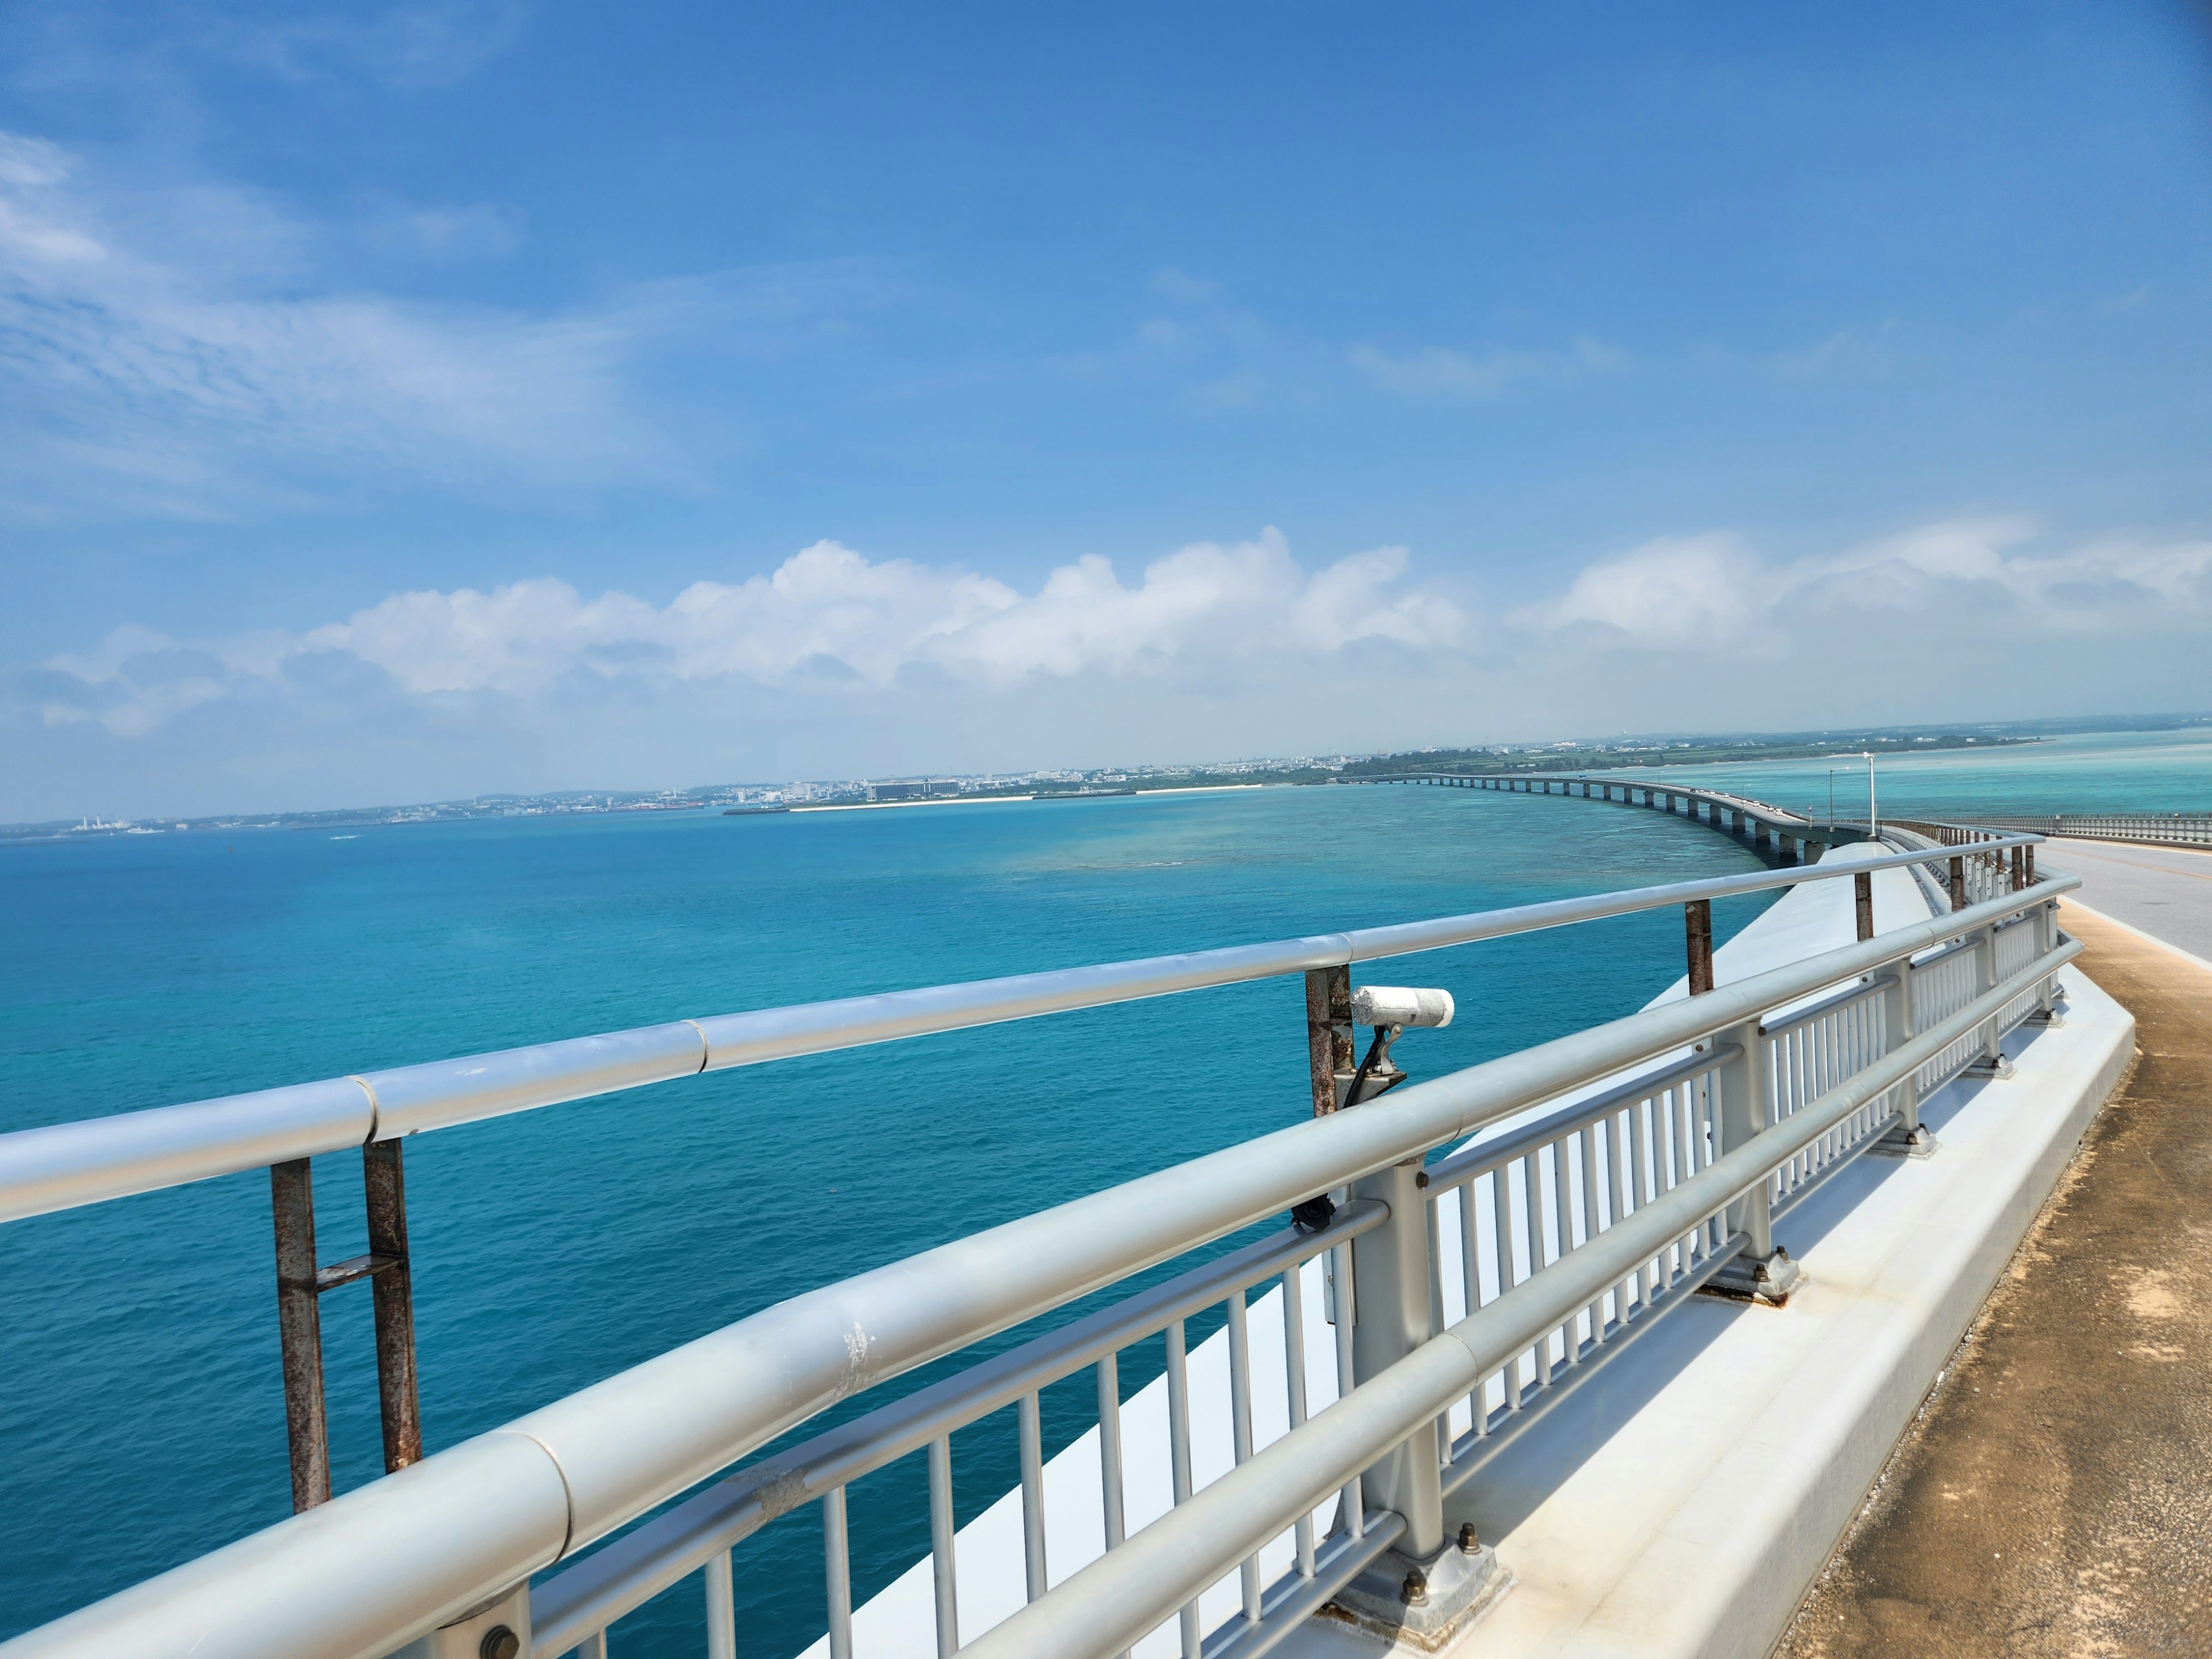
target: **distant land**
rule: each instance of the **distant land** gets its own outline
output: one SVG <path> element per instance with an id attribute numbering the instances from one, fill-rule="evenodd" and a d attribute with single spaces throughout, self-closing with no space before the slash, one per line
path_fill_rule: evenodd
<path id="1" fill-rule="evenodd" d="M 1000 772 L 702 785 L 653 791 L 567 791 L 527 795 L 499 793 L 441 802 L 275 812 L 108 820 L 98 817 L 0 826 L 0 844 L 127 835 L 307 830 L 526 817 L 693 811 L 801 811 L 819 807 L 1024 797 L 1037 799 L 1257 785 L 1311 786 L 1419 772 L 1578 772 L 1808 758 L 1833 754 L 1889 756 L 2029 744 L 2073 732 L 2172 731 L 2212 726 L 2212 714 L 2191 714 L 1772 733 L 1620 735 L 1608 738 L 1413 749 L 1385 752 Z"/>

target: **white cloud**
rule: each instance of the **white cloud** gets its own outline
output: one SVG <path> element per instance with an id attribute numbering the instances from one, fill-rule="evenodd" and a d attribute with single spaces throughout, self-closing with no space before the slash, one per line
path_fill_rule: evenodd
<path id="1" fill-rule="evenodd" d="M 1689 538 L 1663 538 L 1583 569 L 1560 598 L 1522 614 L 1522 619 L 1551 632 L 1582 628 L 1601 645 L 1617 642 L 1664 648 L 1736 643 L 1771 600 L 1773 581 L 1765 571 L 1731 534 L 1712 534 Z"/>
<path id="2" fill-rule="evenodd" d="M 529 702 L 574 676 L 589 684 L 629 678 L 665 686 L 731 680 L 819 695 L 885 694 L 917 670 L 989 696 L 1034 680 L 1164 678 L 1227 673 L 1296 655 L 1323 658 L 1361 641 L 1449 653 L 1468 642 L 1468 619 L 1449 598 L 1402 584 L 1409 559 L 1401 547 L 1361 551 L 1309 574 L 1272 528 L 1248 543 L 1192 544 L 1152 562 L 1128 585 L 1104 556 L 1088 556 L 1051 571 L 1032 594 L 967 569 L 867 557 L 834 541 L 818 542 L 744 582 L 696 581 L 664 606 L 616 590 L 589 598 L 550 576 L 479 590 L 399 592 L 345 619 L 292 635 L 263 633 L 191 645 L 137 623 L 118 628 L 94 651 L 50 657 L 34 692 L 46 725 L 97 721 L 118 736 L 144 735 L 175 716 L 227 694 L 281 683 L 313 658 L 341 656 L 375 667 L 410 697 L 485 694 Z"/>
<path id="3" fill-rule="evenodd" d="M 1148 565 L 1135 586 L 1124 585 L 1108 558 L 1090 555 L 1053 570 L 1032 595 L 969 570 L 866 557 L 832 540 L 817 543 L 744 583 L 694 582 L 664 608 L 615 591 L 586 600 L 565 582 L 543 578 L 480 592 L 409 592 L 303 636 L 301 650 L 348 652 L 384 669 L 410 693 L 495 690 L 527 696 L 573 670 L 606 678 L 634 672 L 690 681 L 728 675 L 775 685 L 805 674 L 882 690 L 916 666 L 988 687 L 1006 688 L 1034 676 L 1134 675 L 1293 649 L 1328 652 L 1364 638 L 1447 648 L 1464 639 L 1466 618 L 1449 600 L 1427 592 L 1384 593 L 1406 571 L 1402 548 L 1356 554 L 1309 577 L 1272 528 L 1250 543 L 1193 544 Z"/>
<path id="4" fill-rule="evenodd" d="M 2025 639 L 2197 629 L 2212 620 L 2212 542 L 2149 543 L 2110 537 L 2063 548 L 2039 544 L 2034 521 L 2017 515 L 1947 520 L 1830 554 L 1781 562 L 1763 561 L 1731 534 L 1660 538 L 1583 568 L 1559 598 L 1515 613 L 1515 623 L 1553 635 L 1571 633 L 1594 648 L 1660 652 L 1728 649 L 1825 659 L 1908 641 L 1921 646 L 1963 629 L 2005 625 Z"/>
<path id="5" fill-rule="evenodd" d="M 489 588 L 403 592 L 319 627 L 194 641 L 130 623 L 94 646 L 0 678 L 0 713 L 15 716 L 13 742 L 68 787 L 13 773 L 10 817 L 147 805 L 166 810 L 423 799 L 471 789 L 585 787 L 1395 747 L 1672 727 L 1717 731 L 2203 707 L 2212 692 L 2212 542 L 2106 537 L 2065 544 L 2015 517 L 1947 520 L 1828 553 L 1779 560 L 1727 533 L 1662 538 L 1591 563 L 1542 602 L 1486 622 L 1418 574 L 1404 548 L 1382 547 L 1305 568 L 1272 529 L 1243 542 L 1189 544 L 1127 573 L 1097 555 L 1073 559 L 1030 582 L 815 543 L 754 578 L 699 580 L 665 601 L 542 577 Z"/>
<path id="6" fill-rule="evenodd" d="M 363 240 L 428 261 L 497 257 L 520 242 L 520 215 L 495 204 L 418 207 L 381 202 L 353 228 L 296 222 L 254 193 L 210 185 L 140 186 L 40 138 L 0 133 L 0 509 L 21 517 L 142 513 L 207 519 L 313 491 L 325 471 L 359 483 L 392 472 L 479 489 L 516 482 L 562 489 L 623 480 L 679 481 L 700 444 L 653 412 L 641 374 L 668 352 L 781 350 L 841 313 L 878 304 L 891 291 L 861 266 L 833 265 L 740 271 L 636 284 L 598 301 L 544 311 L 405 300 L 333 284 L 318 261 Z"/>

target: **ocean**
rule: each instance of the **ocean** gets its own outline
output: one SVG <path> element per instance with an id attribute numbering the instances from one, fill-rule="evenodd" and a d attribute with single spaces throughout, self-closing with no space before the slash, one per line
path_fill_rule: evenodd
<path id="1" fill-rule="evenodd" d="M 1747 849 L 1683 820 L 1577 802 L 1474 791 L 1380 787 L 1279 789 L 744 817 L 664 814 L 96 838 L 0 850 L 9 948 L 0 960 L 0 1130 L 684 1017 L 1413 919 L 1759 866 Z M 1297 1121 L 1307 1111 L 1302 987 L 1292 978 L 728 1073 L 429 1134 L 408 1144 L 408 1173 L 425 1438 L 434 1451 L 805 1289 Z M 283 1517 L 289 1504 L 265 1176 L 254 1173 L 0 1227 L 8 1359 L 0 1376 L 0 1636 L 38 1624 Z M 1399 960 L 1371 977 L 1450 988 L 1461 1011 L 1451 1028 L 1410 1034 L 1395 1052 L 1415 1075 L 1435 1075 L 1636 1009 L 1680 972 L 1680 921 L 1668 911 Z M 772 1527 L 738 1554 L 743 1652 L 783 1659 L 820 1634 L 819 1536 L 811 1510 Z M 367 1291 L 345 1288 L 322 1306 L 337 1486 L 359 1486 L 380 1468 Z M 927 1547 L 918 1458 L 854 1489 L 854 1597 L 863 1600 Z M 625 1658 L 700 1651 L 696 1579 L 617 1626 L 612 1649 Z M 319 1257 L 331 1262 L 365 1248 L 357 1157 L 316 1161 Z M 1010 1420 L 955 1438 L 963 1522 L 1015 1482 Z M 1048 1455 L 1082 1429 L 1088 1378 L 1047 1401 Z M 1897 767 L 2033 765 L 2041 748 Z M 1751 897 L 1716 907 L 1725 937 L 1769 902 Z M 1122 1367 L 1132 1393 L 1158 1368 L 1139 1351 Z M 2118 769 L 2154 744 L 2111 744 Z M 1765 793 L 1735 767 L 1715 779 Z"/>

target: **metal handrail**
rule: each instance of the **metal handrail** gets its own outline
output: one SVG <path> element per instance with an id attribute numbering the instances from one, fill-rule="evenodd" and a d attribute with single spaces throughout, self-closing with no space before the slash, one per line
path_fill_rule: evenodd
<path id="1" fill-rule="evenodd" d="M 1536 1340 L 1688 1232 L 1707 1226 L 1780 1167 L 2001 1012 L 2007 1002 L 2081 953 L 2080 942 L 2068 939 L 1927 1033 L 1916 1037 L 1796 1115 L 1724 1154 L 1700 1173 L 1436 1337 L 1332 1408 L 1266 1448 L 1134 1536 L 963 1648 L 972 1659 L 1008 1659 L 1046 1652 L 1060 1659 L 1109 1659 L 1328 1493 L 1342 1480 L 1399 1446 Z"/>
<path id="2" fill-rule="evenodd" d="M 2050 902 L 2079 880 L 2058 876 L 2033 888 L 1565 1036 L 1181 1164 L 789 1299 L 23 1637 L 4 1648 L 9 1659 L 128 1652 L 154 1659 L 191 1652 L 305 1659 L 374 1659 L 494 1598 L 734 1463 L 792 1427 L 844 1399 L 1288 1209 L 1305 1199 L 1419 1158 L 1430 1149 L 1572 1090 L 1676 1053 L 1808 996 Z M 1277 1468 L 1290 1442 L 1340 1474 L 1315 1492 L 1337 1487 L 1372 1457 L 1343 1462 L 1343 1425 L 1421 1401 L 1425 1421 L 1467 1381 L 1433 1396 L 1431 1343 L 1242 1467 Z M 1589 1264 L 1617 1253 L 1606 1234 L 1538 1274 L 1480 1312 L 1486 1331 L 1512 1310 L 1587 1304 Z M 1969 1029 L 1985 996 L 1899 1053 L 1929 1058 Z M 1806 1109 L 1777 1125 L 1771 1147 L 1786 1157 L 1825 1117 Z M 2045 956 L 2002 983 L 1996 1006 L 2070 957 L 2073 946 Z M 1109 1559 L 1154 1559 L 1154 1522 Z M 1170 1517 L 1220 1514 L 1215 1482 Z M 1272 1498 L 1224 1526 L 1243 1539 L 1253 1515 L 1290 1516 Z M 1619 915 L 1620 895 L 1563 902 Z M 1679 1208 L 1679 1187 L 1627 1226 Z M 1748 1146 L 1708 1169 L 1740 1172 Z M 1626 1266 L 1599 1276 L 1595 1290 L 1623 1276 Z M 1066 1585 L 1029 1609 L 1054 1606 Z"/>
<path id="3" fill-rule="evenodd" d="M 1328 1225 L 1309 1234 L 1285 1230 L 813 1438 L 708 1487 L 532 1589 L 532 1649 L 543 1659 L 555 1659 L 784 1512 L 925 1446 L 927 1443 L 1248 1287 L 1375 1228 L 1388 1218 L 1387 1206 L 1371 1200 L 1340 1206 Z"/>
<path id="4" fill-rule="evenodd" d="M 1462 945 L 1672 906 L 1783 888 L 1916 862 L 1917 854 L 1902 854 L 1646 887 L 1329 934 L 690 1019 L 0 1134 L 0 1222 L 33 1216 L 682 1077 Z M 1990 842 L 1987 848 L 2034 844 L 2042 838 L 2025 834 Z"/>

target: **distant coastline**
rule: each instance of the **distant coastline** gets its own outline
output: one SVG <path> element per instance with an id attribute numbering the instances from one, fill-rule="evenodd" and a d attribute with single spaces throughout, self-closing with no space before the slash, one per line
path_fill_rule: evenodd
<path id="1" fill-rule="evenodd" d="M 701 811 L 732 816 L 996 801 L 1067 800 L 1355 781 L 1411 772 L 1590 773 L 1825 760 L 1856 763 L 1870 753 L 1879 761 L 1950 751 L 1987 751 L 2039 745 L 2059 738 L 2137 735 L 2212 728 L 2212 714 L 2191 714 L 1782 733 L 1624 736 L 1604 739 L 1423 748 L 1370 753 L 951 775 L 940 774 L 890 779 L 706 785 L 681 789 L 495 793 L 434 803 L 256 813 L 167 814 L 132 819 L 88 814 L 76 819 L 0 825 L 0 846 L 127 835 L 345 829 L 517 817 Z"/>

